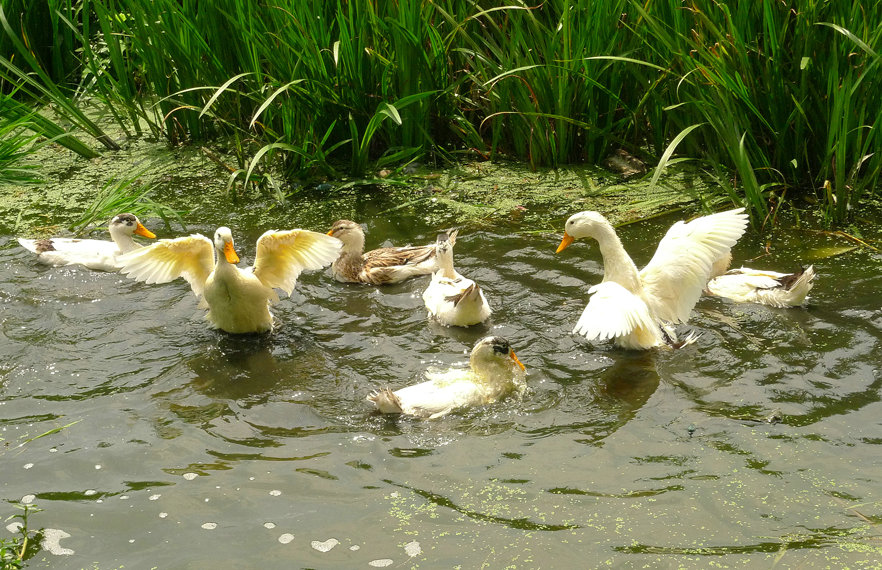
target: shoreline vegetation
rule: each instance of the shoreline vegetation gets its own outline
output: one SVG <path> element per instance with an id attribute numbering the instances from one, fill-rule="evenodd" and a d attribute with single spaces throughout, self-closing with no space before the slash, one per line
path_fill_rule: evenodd
<path id="1" fill-rule="evenodd" d="M 227 0 L 6 0 L 0 11 L 0 182 L 31 183 L 40 172 L 28 165 L 28 153 L 49 140 L 87 159 L 114 154 L 125 139 L 144 137 L 200 148 L 223 142 L 229 188 L 252 186 L 284 196 L 285 188 L 347 179 L 349 184 L 395 183 L 415 161 L 440 167 L 466 162 L 517 160 L 533 168 L 601 164 L 621 150 L 648 166 L 646 177 L 652 189 L 666 167 L 687 161 L 717 183 L 720 195 L 747 207 L 757 228 L 773 225 L 781 209 L 799 200 L 811 203 L 827 225 L 846 225 L 854 209 L 877 199 L 882 171 L 882 71 L 882 4 L 877 2 L 765 1 L 734 5 L 712 0 L 608 0 L 576 4 L 555 0 L 538 4 L 481 4 L 452 0 L 384 2 L 361 0 L 322 2 Z M 95 120 L 96 108 L 115 128 Z"/>

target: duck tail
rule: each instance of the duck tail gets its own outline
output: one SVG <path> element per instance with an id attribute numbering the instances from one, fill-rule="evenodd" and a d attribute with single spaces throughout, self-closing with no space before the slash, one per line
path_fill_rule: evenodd
<path id="1" fill-rule="evenodd" d="M 793 306 L 802 304 L 812 287 L 815 274 L 812 264 L 806 268 L 801 268 L 800 270 L 781 279 L 783 289 L 788 292 L 787 299 L 787 305 Z"/>
<path id="2" fill-rule="evenodd" d="M 400 400 L 387 386 L 381 389 L 373 392 L 367 396 L 367 400 L 375 404 L 378 411 L 385 414 L 399 414 L 403 412 Z"/>
<path id="3" fill-rule="evenodd" d="M 39 239 L 35 240 L 29 239 L 18 238 L 18 243 L 23 247 L 36 254 L 43 253 L 47 251 L 54 251 L 55 249 L 50 239 Z"/>

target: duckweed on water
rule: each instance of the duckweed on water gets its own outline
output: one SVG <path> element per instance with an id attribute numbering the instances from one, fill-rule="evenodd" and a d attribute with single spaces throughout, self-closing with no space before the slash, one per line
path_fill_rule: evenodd
<path id="1" fill-rule="evenodd" d="M 56 145 L 46 145 L 35 154 L 45 183 L 32 189 L 0 184 L 0 232 L 15 235 L 54 235 L 77 220 L 103 187 L 115 180 L 123 180 L 134 172 L 144 171 L 137 184 L 154 188 L 149 199 L 174 210 L 188 212 L 184 219 L 216 224 L 283 227 L 292 222 L 291 212 L 299 225 L 328 223 L 339 217 L 357 217 L 366 199 L 377 202 L 383 215 L 419 213 L 429 225 L 440 227 L 455 225 L 486 227 L 503 222 L 522 224 L 540 232 L 558 232 L 561 219 L 579 208 L 604 211 L 616 222 L 647 217 L 657 212 L 680 208 L 694 200 L 715 201 L 720 193 L 699 171 L 683 169 L 667 176 L 652 190 L 647 179 L 624 181 L 619 175 L 598 168 L 577 166 L 534 171 L 516 164 L 469 163 L 437 172 L 420 167 L 390 184 L 377 179 L 379 185 L 344 187 L 319 193 L 307 188 L 288 188 L 282 204 L 253 186 L 237 200 L 226 190 L 226 172 L 197 149 L 184 147 L 171 149 L 163 144 L 142 138 L 129 140 L 123 149 L 88 161 Z"/>

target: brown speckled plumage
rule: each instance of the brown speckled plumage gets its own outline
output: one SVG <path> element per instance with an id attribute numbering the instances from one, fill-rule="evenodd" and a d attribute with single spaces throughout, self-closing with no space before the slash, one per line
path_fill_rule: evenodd
<path id="1" fill-rule="evenodd" d="M 341 240 L 344 244 L 340 256 L 331 267 L 336 279 L 343 282 L 365 283 L 377 285 L 397 283 L 414 276 L 429 274 L 435 269 L 435 245 L 403 247 L 389 247 L 363 252 L 364 244 L 364 232 L 358 224 L 349 220 L 340 220 L 334 223 L 328 234 Z"/>
<path id="2" fill-rule="evenodd" d="M 56 249 L 53 244 L 51 239 L 41 239 L 35 241 L 36 253 L 43 253 L 49 251 L 55 251 Z"/>

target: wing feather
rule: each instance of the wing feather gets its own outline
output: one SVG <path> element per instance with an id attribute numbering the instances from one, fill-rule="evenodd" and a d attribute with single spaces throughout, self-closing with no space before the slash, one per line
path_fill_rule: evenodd
<path id="1" fill-rule="evenodd" d="M 685 322 L 707 283 L 715 262 L 727 253 L 745 231 L 749 219 L 742 208 L 740 208 L 698 218 L 687 223 L 680 221 L 673 225 L 661 241 L 652 259 L 640 273 L 646 295 L 646 299 L 653 313 L 660 319 L 674 323 Z"/>
<path id="2" fill-rule="evenodd" d="M 638 329 L 653 330 L 658 326 L 653 319 L 645 302 L 614 281 L 607 281 L 594 286 L 588 292 L 592 295 L 573 331 L 584 336 L 589 340 L 606 340 L 626 336 Z"/>
<path id="3" fill-rule="evenodd" d="M 339 255 L 342 244 L 340 240 L 322 233 L 299 229 L 283 231 L 269 230 L 258 239 L 256 257 L 253 273 L 265 286 L 284 290 L 289 296 L 292 292 L 297 279 L 303 270 L 316 270 L 331 264 Z"/>
<path id="4" fill-rule="evenodd" d="M 161 239 L 155 244 L 132 251 L 119 258 L 123 265 L 121 272 L 130 277 L 149 284 L 170 282 L 179 277 L 183 277 L 190 285 L 196 295 L 202 295 L 206 280 L 214 268 L 214 246 L 211 240 L 199 233 L 190 236 L 173 239 Z"/>

